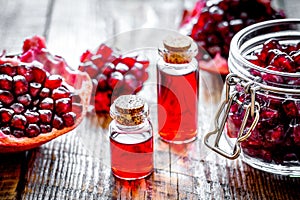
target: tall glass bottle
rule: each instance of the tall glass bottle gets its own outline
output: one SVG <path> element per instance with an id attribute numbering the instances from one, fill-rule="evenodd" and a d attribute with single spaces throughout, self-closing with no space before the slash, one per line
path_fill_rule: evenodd
<path id="1" fill-rule="evenodd" d="M 198 126 L 198 107 L 199 85 L 199 75 L 198 64 L 195 58 L 194 58 L 197 53 L 197 46 L 192 40 L 192 39 L 186 36 L 170 36 L 163 41 L 164 48 L 158 50 L 161 57 L 157 63 L 157 79 L 158 83 L 157 86 L 158 108 L 158 131 L 162 140 L 172 143 L 186 143 L 195 140 L 197 136 Z"/>

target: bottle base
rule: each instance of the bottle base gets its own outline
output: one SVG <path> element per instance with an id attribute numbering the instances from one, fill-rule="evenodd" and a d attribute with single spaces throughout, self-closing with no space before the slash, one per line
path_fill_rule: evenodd
<path id="1" fill-rule="evenodd" d="M 153 173 L 154 170 L 152 170 L 148 173 L 144 174 L 140 176 L 132 177 L 124 177 L 117 174 L 112 171 L 113 176 L 115 176 L 117 178 L 124 180 L 129 180 L 127 181 L 132 180 L 137 180 L 145 178 L 149 176 Z"/>
<path id="2" fill-rule="evenodd" d="M 255 158 L 253 158 L 249 156 L 242 153 L 241 156 L 242 160 L 247 164 L 256 169 L 264 171 L 270 173 L 288 176 L 291 177 L 300 177 L 300 166 L 287 166 L 276 164 L 271 163 L 267 163 Z"/>
<path id="3" fill-rule="evenodd" d="M 194 137 L 186 140 L 169 140 L 165 139 L 160 136 L 159 138 L 164 142 L 174 144 L 185 144 L 190 143 L 196 140 L 197 138 L 197 136 Z"/>

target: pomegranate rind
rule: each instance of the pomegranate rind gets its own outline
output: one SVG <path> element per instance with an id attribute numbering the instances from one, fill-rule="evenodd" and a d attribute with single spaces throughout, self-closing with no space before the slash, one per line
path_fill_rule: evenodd
<path id="1" fill-rule="evenodd" d="M 41 57 L 35 57 L 36 61 L 41 61 L 45 69 L 52 74 L 60 74 L 64 79 L 65 83 L 71 86 L 70 88 L 74 88 L 72 92 L 80 96 L 81 100 L 80 104 L 82 107 L 82 109 L 72 109 L 72 111 L 76 113 L 76 117 L 75 124 L 70 127 L 66 127 L 60 130 L 53 128 L 51 132 L 47 133 L 42 133 L 36 137 L 30 138 L 27 137 L 17 138 L 12 135 L 7 135 L 0 131 L 0 153 L 10 153 L 23 151 L 35 148 L 60 136 L 64 134 L 69 132 L 77 127 L 81 122 L 86 114 L 89 103 L 92 90 L 92 83 L 90 78 L 88 74 L 84 72 L 77 70 L 73 70 L 67 66 L 62 58 L 55 56 L 53 56 L 44 49 L 43 48 L 44 55 L 40 54 Z M 15 58 L 1 58 L 0 64 L 9 63 L 16 65 L 21 63 Z M 49 59 L 44 60 L 40 58 L 45 58 L 45 56 Z"/>
<path id="2" fill-rule="evenodd" d="M 216 56 L 212 59 L 208 61 L 201 60 L 197 61 L 199 62 L 199 68 L 206 71 L 214 73 L 219 73 L 217 74 L 225 75 L 229 74 L 228 65 L 227 60 L 220 55 L 221 54 L 216 54 Z"/>

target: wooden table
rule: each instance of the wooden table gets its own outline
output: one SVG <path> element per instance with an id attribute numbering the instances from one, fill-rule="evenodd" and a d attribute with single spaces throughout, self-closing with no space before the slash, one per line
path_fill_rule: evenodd
<path id="1" fill-rule="evenodd" d="M 150 177 L 137 181 L 124 181 L 116 179 L 111 175 L 108 156 L 107 130 L 100 127 L 97 118 L 94 114 L 90 114 L 76 130 L 58 138 L 38 148 L 25 152 L 0 156 L 0 199 L 285 199 L 300 199 L 300 179 L 266 173 L 252 168 L 238 159 L 234 161 L 227 160 L 210 151 L 203 145 L 202 137 L 210 128 L 210 123 L 219 101 L 223 83 L 219 76 L 201 72 L 200 131 L 198 141 L 185 145 L 169 145 L 156 138 L 155 143 L 155 171 Z M 0 49 L 6 49 L 10 52 L 19 52 L 24 38 L 36 34 L 45 36 L 51 52 L 63 56 L 71 66 L 77 66 L 80 54 L 86 50 L 94 48 L 113 34 L 130 28 L 112 19 L 112 15 L 121 19 L 116 13 L 124 13 L 124 9 L 132 9 L 123 4 L 124 8 L 114 7 L 111 1 L 89 0 L 82 1 L 66 0 L 25 0 L 21 1 L 13 0 L 0 0 Z M 284 4 L 289 16 L 300 17 L 299 11 L 300 5 L 298 0 L 285 0 Z M 172 17 L 161 21 L 164 27 L 174 28 L 176 21 L 171 21 Z M 155 10 L 160 16 L 159 12 L 173 14 L 180 11 L 173 7 L 174 10 Z M 146 25 L 159 27 L 160 25 L 151 23 Z M 155 113 L 151 113 L 154 123 L 156 119 Z M 132 26 L 137 27 L 142 26 L 138 22 Z M 113 12 L 111 9 L 120 9 Z"/>

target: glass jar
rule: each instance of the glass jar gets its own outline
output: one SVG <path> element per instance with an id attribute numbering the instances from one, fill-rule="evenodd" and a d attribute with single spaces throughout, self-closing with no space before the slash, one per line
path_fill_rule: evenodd
<path id="1" fill-rule="evenodd" d="M 289 67 L 289 61 L 279 59 L 277 50 L 271 50 L 266 46 L 275 44 L 273 39 L 279 41 L 280 54 L 288 60 L 293 57 L 293 66 L 299 66 L 300 64 L 297 59 L 296 54 L 300 55 L 300 19 L 285 19 L 283 20 L 273 20 L 255 24 L 244 29 L 235 35 L 231 42 L 229 59 L 228 63 L 231 74 L 226 77 L 225 90 L 225 98 L 217 114 L 215 124 L 215 130 L 207 134 L 204 139 L 205 144 L 213 150 L 227 158 L 234 159 L 241 155 L 243 160 L 252 167 L 269 172 L 285 175 L 294 176 L 300 176 L 300 75 L 299 68 L 292 73 L 285 69 L 279 70 L 273 66 Z M 224 146 L 220 144 L 223 132 L 233 151 L 225 150 Z M 209 138 L 216 133 L 216 137 L 213 145 L 210 144 Z M 271 60 L 269 65 L 265 66 L 262 64 L 268 61 L 269 58 Z M 264 52 L 268 52 L 267 56 L 263 57 Z M 261 61 L 256 61 L 258 56 Z"/>
<path id="2" fill-rule="evenodd" d="M 110 136 L 111 166 L 112 171 L 115 176 L 122 179 L 131 180 L 140 179 L 150 175 L 153 171 L 153 132 L 151 123 L 148 118 L 149 114 L 148 104 L 141 98 L 135 95 L 124 95 L 117 98 L 111 106 L 110 110 L 110 114 L 113 119 L 109 126 Z"/>
<path id="3" fill-rule="evenodd" d="M 163 41 L 164 47 L 158 50 L 161 57 L 159 59 L 157 63 L 157 87 L 158 109 L 158 131 L 162 140 L 172 143 L 185 143 L 190 142 L 196 139 L 198 128 L 198 104 L 199 82 L 199 74 L 198 65 L 196 59 L 194 58 L 197 53 L 197 47 L 190 37 L 178 35 L 180 36 L 172 36 L 168 37 Z"/>

